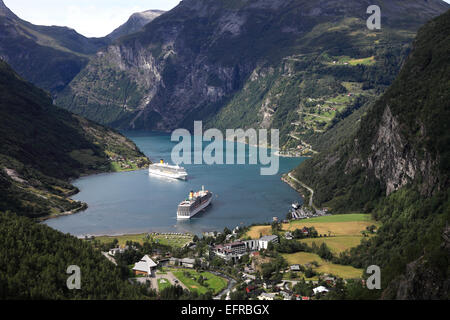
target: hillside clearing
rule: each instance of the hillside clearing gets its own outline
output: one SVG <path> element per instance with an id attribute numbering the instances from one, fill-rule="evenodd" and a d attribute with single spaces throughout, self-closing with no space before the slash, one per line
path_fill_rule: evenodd
<path id="1" fill-rule="evenodd" d="M 312 268 L 315 272 L 322 273 L 332 274 L 340 277 L 344 279 L 352 279 L 361 278 L 363 270 L 355 268 L 351 266 L 347 266 L 335 264 L 324 260 L 320 258 L 317 254 L 305 252 L 299 252 L 291 254 L 283 254 L 283 257 L 287 260 L 290 265 L 297 264 L 306 265 L 316 261 L 319 265 L 318 267 L 312 266 Z"/>

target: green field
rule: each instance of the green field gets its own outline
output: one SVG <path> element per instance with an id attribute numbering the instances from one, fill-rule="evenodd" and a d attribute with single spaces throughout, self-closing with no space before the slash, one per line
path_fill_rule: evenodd
<path id="1" fill-rule="evenodd" d="M 304 264 L 309 264 L 315 261 L 320 265 L 317 267 L 312 267 L 313 270 L 319 273 L 333 274 L 340 277 L 344 279 L 352 279 L 361 278 L 363 270 L 355 268 L 351 266 L 347 266 L 335 264 L 324 260 L 320 258 L 317 254 L 305 252 L 298 252 L 291 254 L 283 254 L 282 256 L 287 260 L 290 265 L 297 264 L 306 265 Z"/>
<path id="2" fill-rule="evenodd" d="M 158 290 L 161 291 L 166 288 L 171 286 L 171 282 L 170 284 L 169 280 L 162 278 L 161 278 L 157 280 L 158 284 Z"/>
<path id="3" fill-rule="evenodd" d="M 315 239 L 308 238 L 299 240 L 300 242 L 305 243 L 310 246 L 314 243 L 319 246 L 323 243 L 327 245 L 334 254 L 338 254 L 348 249 L 358 246 L 363 238 L 362 236 L 335 236 L 337 237 L 314 238 Z"/>
<path id="4" fill-rule="evenodd" d="M 373 65 L 377 62 L 376 61 L 374 56 L 358 59 L 349 57 L 350 56 L 339 56 L 341 57 L 336 57 L 334 58 L 336 62 L 337 63 L 330 62 L 326 64 L 328 65 L 332 65 L 337 66 L 341 65 L 346 64 L 353 66 L 360 65 L 368 65 L 368 66 Z"/>
<path id="5" fill-rule="evenodd" d="M 291 231 L 305 227 L 314 227 L 322 237 L 301 239 L 297 241 L 308 244 L 310 247 L 314 241 L 319 247 L 324 242 L 335 255 L 359 245 L 363 237 L 361 232 L 366 230 L 366 227 L 373 225 L 379 227 L 380 223 L 372 219 L 370 214 L 364 214 L 355 213 L 347 214 L 333 215 L 293 221 L 282 225 L 283 231 Z M 317 254 L 302 252 L 291 254 L 283 254 L 283 257 L 287 260 L 290 265 L 295 264 L 300 264 L 304 265 L 315 261 L 319 263 L 319 267 L 312 267 L 315 272 L 333 274 L 346 279 L 353 278 L 359 278 L 362 274 L 362 270 L 348 266 L 338 265 L 321 259 Z M 254 226 L 246 233 L 245 237 L 258 238 L 260 234 L 267 235 L 272 234 L 271 226 Z"/>
<path id="6" fill-rule="evenodd" d="M 370 214 L 344 214 L 340 215 L 335 215 L 292 221 L 288 224 L 283 224 L 283 229 L 292 231 L 304 227 L 314 227 L 320 235 L 326 235 L 326 237 L 315 238 L 313 239 L 310 238 L 299 240 L 300 242 L 307 243 L 310 247 L 313 242 L 318 245 L 325 243 L 331 249 L 334 254 L 338 254 L 348 249 L 358 246 L 363 238 L 362 232 L 366 230 L 366 228 L 372 225 L 379 227 L 379 223 L 371 218 Z"/>
<path id="7" fill-rule="evenodd" d="M 352 214 L 346 214 L 332 215 L 301 220 L 298 220 L 291 222 L 293 223 L 297 223 L 301 224 L 301 222 L 316 223 L 340 222 L 366 221 L 372 221 L 371 215 L 369 214 L 364 214 L 354 213 Z"/>
<path id="8" fill-rule="evenodd" d="M 149 238 L 147 233 L 142 234 L 135 234 L 115 236 L 101 236 L 94 238 L 102 243 L 110 243 L 117 238 L 119 246 L 125 246 L 127 241 L 137 242 L 143 244 L 145 240 L 147 240 L 169 246 L 179 248 L 191 242 L 193 238 L 193 236 L 189 234 L 175 235 L 170 235 L 168 234 L 150 235 Z"/>
<path id="9" fill-rule="evenodd" d="M 206 293 L 210 290 L 213 294 L 217 294 L 226 288 L 227 284 L 227 280 L 221 277 L 215 275 L 209 272 L 198 272 L 194 270 L 186 269 L 173 269 L 172 272 L 184 285 L 192 291 L 196 291 L 197 293 L 202 294 Z M 201 275 L 205 280 L 203 285 L 199 284 L 198 280 Z M 184 275 L 186 271 L 190 275 Z"/>

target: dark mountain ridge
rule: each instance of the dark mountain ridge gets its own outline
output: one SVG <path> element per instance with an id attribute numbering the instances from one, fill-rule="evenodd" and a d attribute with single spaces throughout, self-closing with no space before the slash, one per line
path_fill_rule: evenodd
<path id="1" fill-rule="evenodd" d="M 15 14 L 0 0 L 0 57 L 7 62 L 23 77 L 37 86 L 54 94 L 60 91 L 87 65 L 89 61 L 101 48 L 105 47 L 118 38 L 141 30 L 144 25 L 163 13 L 162 11 L 154 10 L 133 14 L 128 21 L 106 37 L 96 38 L 88 38 L 67 27 L 34 25 L 20 18 Z"/>
<path id="2" fill-rule="evenodd" d="M 74 30 L 66 27 L 46 26 L 37 26 L 19 18 L 0 1 L 0 57 L 9 63 L 19 74 L 39 87 L 54 93 L 64 88 L 89 61 L 89 56 L 95 53 L 100 48 L 109 44 L 107 40 L 99 38 L 87 38 L 79 34 Z"/>

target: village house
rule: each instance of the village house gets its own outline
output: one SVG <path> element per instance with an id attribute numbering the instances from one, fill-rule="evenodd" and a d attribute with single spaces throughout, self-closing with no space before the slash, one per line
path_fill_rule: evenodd
<path id="1" fill-rule="evenodd" d="M 315 295 L 319 293 L 329 292 L 329 290 L 323 286 L 320 286 L 313 289 L 314 296 Z"/>
<path id="2" fill-rule="evenodd" d="M 257 240 L 236 241 L 234 242 L 216 245 L 211 250 L 211 254 L 215 255 L 226 260 L 234 260 L 240 258 L 245 254 L 254 252 L 263 249 L 267 249 L 270 243 L 278 244 L 278 236 L 274 235 L 264 236 Z"/>
<path id="3" fill-rule="evenodd" d="M 248 294 L 256 290 L 258 288 L 255 286 L 247 286 L 245 290 L 246 290 L 247 294 Z"/>
<path id="4" fill-rule="evenodd" d="M 274 300 L 274 299 L 276 295 L 275 293 L 264 293 L 266 292 L 262 293 L 258 296 L 258 300 Z"/>
<path id="5" fill-rule="evenodd" d="M 156 271 L 157 264 L 147 255 L 145 255 L 140 261 L 136 263 L 132 270 L 133 270 L 134 274 L 137 275 L 143 275 L 151 277 L 154 276 L 154 272 Z"/>
<path id="6" fill-rule="evenodd" d="M 280 291 L 279 294 L 280 295 L 283 297 L 283 300 L 291 300 L 292 296 L 288 293 L 284 291 Z"/>
<path id="7" fill-rule="evenodd" d="M 252 251 L 258 251 L 262 249 L 267 249 L 270 242 L 274 244 L 278 243 L 278 236 L 274 235 L 269 235 L 271 236 L 264 236 L 257 240 L 248 240 L 244 241 L 246 245 L 247 250 Z"/>
<path id="8" fill-rule="evenodd" d="M 195 259 L 189 258 L 185 258 L 180 260 L 180 266 L 187 268 L 192 268 L 190 269 L 194 268 L 195 263 Z"/>
<path id="9" fill-rule="evenodd" d="M 247 250 L 245 242 L 237 241 L 238 242 L 234 242 L 225 244 L 221 244 L 214 247 L 213 247 L 212 251 L 213 255 L 215 255 L 226 260 L 236 259 L 242 257 L 245 253 L 246 255 Z"/>
<path id="10" fill-rule="evenodd" d="M 270 242 L 271 243 L 275 244 L 278 243 L 278 236 L 274 235 L 268 235 L 270 236 L 265 236 L 261 238 L 258 240 L 259 250 L 263 249 L 267 249 Z"/>
<path id="11" fill-rule="evenodd" d="M 291 265 L 290 268 L 290 270 L 294 272 L 298 272 L 301 271 L 300 265 L 298 264 L 294 264 L 296 265 Z"/>
<path id="12" fill-rule="evenodd" d="M 130 247 L 128 246 L 126 246 L 122 248 L 119 247 L 115 248 L 109 250 L 109 255 L 114 256 L 118 253 L 120 253 L 121 254 L 130 249 Z"/>

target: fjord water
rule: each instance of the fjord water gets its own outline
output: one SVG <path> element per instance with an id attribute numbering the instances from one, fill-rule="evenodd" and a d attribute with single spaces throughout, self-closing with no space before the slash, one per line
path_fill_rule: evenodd
<path id="1" fill-rule="evenodd" d="M 280 169 L 278 174 L 273 176 L 260 176 L 260 165 L 248 165 L 248 155 L 258 150 L 254 147 L 246 146 L 247 165 L 198 165 L 190 164 L 183 165 L 189 174 L 188 181 L 181 181 L 149 176 L 147 170 L 93 175 L 76 180 L 73 184 L 81 190 L 73 199 L 86 202 L 89 208 L 85 211 L 72 215 L 49 220 L 44 223 L 63 232 L 75 235 L 92 235 L 137 233 L 144 232 L 190 232 L 198 234 L 205 231 L 221 231 L 225 227 L 232 228 L 236 226 L 257 223 L 271 222 L 274 217 L 284 219 L 293 202 L 302 202 L 301 196 L 281 180 L 281 175 L 293 169 L 305 159 L 303 158 L 280 158 Z M 176 143 L 171 141 L 169 134 L 127 132 L 126 134 L 154 163 L 162 159 L 171 163 L 171 152 Z M 203 185 L 214 194 L 212 206 L 189 221 L 176 221 L 177 204 L 187 197 L 190 190 L 199 191 Z M 229 149 L 237 143 L 224 142 Z"/>

